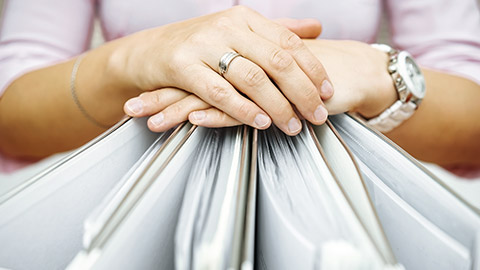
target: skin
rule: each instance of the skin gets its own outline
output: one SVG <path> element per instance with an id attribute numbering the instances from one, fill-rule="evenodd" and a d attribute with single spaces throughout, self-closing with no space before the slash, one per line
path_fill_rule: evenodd
<path id="1" fill-rule="evenodd" d="M 184 89 L 233 117 L 236 121 L 261 129 L 268 128 L 273 122 L 289 135 L 297 134 L 301 127 L 299 118 L 303 117 L 316 124 L 323 124 L 327 116 L 320 92 L 328 77 L 321 63 L 308 49 L 298 36 L 284 26 L 272 21 L 245 7 L 238 6 L 225 11 L 147 30 L 110 42 L 99 48 L 88 52 L 80 64 L 75 81 L 78 99 L 87 112 L 103 125 L 112 125 L 123 117 L 122 107 L 126 100 L 145 92 L 163 88 Z M 104 130 L 86 119 L 72 99 L 70 91 L 70 78 L 75 59 L 31 72 L 19 78 L 9 85 L 0 101 L 0 151 L 10 156 L 36 159 L 80 146 Z M 243 67 L 231 72 L 224 78 L 217 73 L 218 62 L 224 52 L 235 51 L 244 56 L 235 62 Z M 310 36 L 318 35 L 320 27 L 309 21 L 291 23 L 291 29 Z M 171 127 L 174 123 L 161 115 L 155 115 L 148 120 L 151 129 L 157 131 Z M 322 98 L 329 98 L 334 93 L 331 88 Z M 175 102 L 179 97 L 172 95 L 166 102 Z M 294 106 L 298 108 L 298 116 Z"/>
<path id="2" fill-rule="evenodd" d="M 264 113 L 289 135 L 297 134 L 288 130 L 288 119 L 303 117 L 317 124 L 313 116 L 317 104 L 322 105 L 321 100 L 298 101 L 302 97 L 309 97 L 304 87 L 319 90 L 330 115 L 347 111 L 356 112 L 367 118 L 374 117 L 394 103 L 397 97 L 390 77 L 386 71 L 387 55 L 366 44 L 352 41 L 304 40 L 304 42 L 318 61 L 324 65 L 325 71 L 318 64 L 308 72 L 307 54 L 299 44 L 301 53 L 274 42 L 294 59 L 297 70 L 291 74 L 274 73 L 277 69 L 270 70 L 268 65 L 247 52 L 240 52 L 245 58 L 237 58 L 232 62 L 224 80 L 213 72 L 221 55 L 227 48 L 200 52 L 192 50 L 198 42 L 210 48 L 219 43 L 203 39 L 212 37 L 211 27 L 197 28 L 199 24 L 210 25 L 216 31 L 225 30 L 225 15 L 218 15 L 206 20 L 183 22 L 178 29 L 173 25 L 153 30 L 147 30 L 136 35 L 112 42 L 96 50 L 89 52 L 80 67 L 77 79 L 80 100 L 86 109 L 101 123 L 114 124 L 123 114 L 119 108 L 129 99 L 124 106 L 125 113 L 135 117 L 150 116 L 148 123 L 150 129 L 157 131 L 165 130 L 187 119 L 196 124 L 210 127 L 229 126 L 244 123 L 255 126 L 255 114 Z M 70 96 L 68 79 L 74 62 L 70 61 L 29 73 L 15 81 L 7 90 L 0 101 L 0 129 L 8 131 L 0 133 L 1 150 L 14 156 L 41 157 L 81 145 L 102 131 L 90 122 L 81 114 Z M 386 135 L 419 159 L 444 165 L 461 164 L 480 165 L 479 150 L 480 125 L 476 119 L 480 109 L 476 104 L 480 97 L 480 86 L 465 78 L 423 68 L 427 86 L 427 94 L 414 116 Z M 224 89 L 237 89 L 251 99 L 235 96 L 217 100 L 205 90 L 195 88 L 202 77 L 228 84 Z M 147 44 L 159 44 L 165 34 L 170 48 L 176 49 L 165 55 Z M 315 37 L 315 31 L 301 32 L 304 27 L 288 27 L 305 38 Z M 335 87 L 335 95 L 332 90 L 322 92 L 322 85 L 327 77 Z M 185 59 L 201 59 L 202 55 L 209 55 L 210 59 L 202 59 L 202 64 L 185 64 Z M 282 92 L 301 114 L 297 117 L 293 107 L 284 103 Z M 199 33 L 201 29 L 207 29 L 204 36 L 184 34 L 185 29 L 190 29 L 190 33 Z M 264 72 L 251 72 L 256 62 Z M 184 39 L 168 37 L 167 33 L 175 33 Z M 267 74 L 280 89 L 265 80 Z M 321 71 L 317 81 L 311 70 Z M 295 86 L 280 80 L 287 77 Z M 163 119 L 158 126 L 154 118 Z M 245 106 L 239 111 L 238 102 Z M 171 63 L 165 68 L 160 63 Z M 200 74 L 189 81 L 193 74 Z M 149 57 L 158 60 L 149 62 Z M 38 81 L 46 82 L 38 86 Z M 227 23 L 227 29 L 233 25 Z"/>
<path id="3" fill-rule="evenodd" d="M 386 135 L 412 155 L 422 160 L 436 163 L 445 166 L 457 164 L 480 166 L 480 124 L 478 117 L 480 110 L 478 103 L 480 99 L 480 86 L 465 78 L 422 68 L 426 81 L 427 93 L 418 109 L 412 117 Z M 312 40 L 303 41 L 324 65 L 335 88 L 335 94 L 324 103 L 331 115 L 348 111 L 355 112 L 368 119 L 378 115 L 397 100 L 397 96 L 392 79 L 387 71 L 387 55 L 364 43 L 353 41 Z M 204 126 L 215 127 L 235 125 L 240 124 L 227 114 L 190 95 L 174 103 L 168 104 L 155 102 L 167 95 L 183 91 L 176 89 L 163 89 L 143 94 L 139 97 L 145 104 L 145 110 L 139 114 L 134 114 L 125 106 L 126 113 L 133 116 L 146 116 L 162 111 L 166 118 L 176 118 L 180 122 L 188 119 L 193 123 Z M 240 68 L 232 62 L 231 69 Z"/>
<path id="4" fill-rule="evenodd" d="M 414 115 L 399 126 L 385 135 L 418 159 L 439 164 L 443 166 L 458 164 L 480 166 L 480 123 L 478 119 L 480 108 L 477 103 L 480 99 L 480 85 L 466 78 L 428 69 L 421 68 L 425 77 L 427 90 L 426 95 Z M 347 111 L 357 112 L 367 118 L 371 118 L 378 115 L 396 101 L 397 97 L 391 77 L 386 72 L 387 61 L 386 54 L 382 53 L 363 43 L 352 41 L 329 41 L 314 40 L 305 42 L 315 55 L 321 60 L 329 74 L 335 87 L 335 95 L 325 103 L 331 114 Z M 327 56 L 335 51 L 338 53 L 334 59 Z"/>

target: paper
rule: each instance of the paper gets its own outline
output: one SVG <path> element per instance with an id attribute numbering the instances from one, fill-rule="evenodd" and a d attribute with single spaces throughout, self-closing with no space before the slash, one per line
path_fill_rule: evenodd
<path id="1" fill-rule="evenodd" d="M 57 269 L 65 267 L 82 247 L 83 222 L 91 212 L 101 201 L 145 151 L 159 135 L 149 131 L 145 124 L 146 119 L 132 119 L 104 137 L 59 165 L 36 178 L 16 192 L 5 197 L 0 206 L 0 243 L 4 246 L 0 250 L 0 265 L 7 268 L 18 269 Z"/>
<path id="2" fill-rule="evenodd" d="M 476 245 L 476 236 L 480 230 L 480 216 L 461 199 L 448 190 L 445 186 L 412 157 L 389 141 L 386 137 L 368 129 L 348 115 L 338 115 L 331 118 L 332 122 L 359 162 L 361 162 L 387 187 L 418 214 L 465 248 L 469 253 L 468 258 L 462 255 L 469 268 L 474 262 L 472 254 Z M 409 256 L 407 267 L 423 267 L 422 262 L 425 258 L 421 256 Z M 424 250 L 423 256 L 428 256 L 435 260 L 447 259 L 449 257 L 440 257 L 433 248 Z M 395 233 L 380 216 L 383 225 L 389 239 L 393 239 Z M 409 253 L 409 250 L 399 251 L 393 242 L 392 245 L 395 253 L 401 262 L 407 258 L 400 258 L 401 254 Z M 410 241 L 414 242 L 420 239 L 417 232 L 402 237 L 411 237 Z M 375 201 L 375 193 L 372 198 L 377 208 L 382 207 L 383 203 Z M 458 260 L 459 265 L 455 265 L 454 269 L 461 269 L 464 263 Z M 374 192 L 370 184 L 369 191 Z M 363 173 L 368 171 L 362 168 Z M 400 246 L 404 249 L 409 247 Z"/>
<path id="3" fill-rule="evenodd" d="M 384 265 L 373 245 L 334 179 L 318 151 L 306 128 L 298 135 L 294 137 L 289 137 L 274 127 L 259 134 L 258 168 L 259 172 L 259 193 L 257 245 L 257 266 L 261 269 L 379 269 Z M 331 254 L 335 254 L 336 258 L 330 258 Z"/>

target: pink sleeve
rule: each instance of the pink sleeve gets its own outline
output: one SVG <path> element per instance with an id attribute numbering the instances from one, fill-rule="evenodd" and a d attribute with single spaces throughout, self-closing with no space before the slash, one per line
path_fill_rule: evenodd
<path id="1" fill-rule="evenodd" d="M 2 95 L 6 87 L 16 78 L 31 70 L 52 64 L 56 62 L 70 58 L 86 50 L 89 45 L 94 16 L 95 0 L 41 0 L 6 0 L 4 4 L 4 10 L 0 27 L 0 96 Z"/>
<path id="2" fill-rule="evenodd" d="M 480 12 L 476 0 L 460 0 L 456 1 L 450 0 L 387 0 L 387 9 L 390 20 L 390 25 L 393 45 L 400 49 L 409 51 L 418 61 L 422 66 L 466 77 L 480 84 Z"/>
<path id="3" fill-rule="evenodd" d="M 450 0 L 387 0 L 387 9 L 390 20 L 390 25 L 393 45 L 398 48 L 409 51 L 422 66 L 462 76 L 472 80 L 480 84 L 480 11 L 476 0 L 460 0 L 456 1 Z M 466 178 L 480 178 L 480 166 L 456 165 L 445 168 L 458 176 Z"/>
<path id="4" fill-rule="evenodd" d="M 10 158 L 0 153 L 0 174 L 7 174 L 12 173 L 36 162 L 37 161 L 26 160 L 22 159 L 22 160 L 18 159 Z"/>

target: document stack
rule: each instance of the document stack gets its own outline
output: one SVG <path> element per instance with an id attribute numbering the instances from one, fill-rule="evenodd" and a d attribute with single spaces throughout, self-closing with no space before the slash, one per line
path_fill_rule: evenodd
<path id="1" fill-rule="evenodd" d="M 381 134 L 369 128 L 353 115 L 343 114 L 330 117 L 325 125 L 315 126 L 305 123 L 300 135 L 289 137 L 274 127 L 261 131 L 244 126 L 216 129 L 209 129 L 184 123 L 172 130 L 159 134 L 148 131 L 145 119 L 126 119 L 86 145 L 62 158 L 34 176 L 0 185 L 0 268 L 13 269 L 307 269 L 315 270 L 379 269 L 471 269 L 480 270 L 480 211 L 453 192 L 414 159 Z"/>

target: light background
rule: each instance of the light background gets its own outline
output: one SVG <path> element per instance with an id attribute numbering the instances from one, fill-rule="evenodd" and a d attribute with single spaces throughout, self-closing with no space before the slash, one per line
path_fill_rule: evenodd
<path id="1" fill-rule="evenodd" d="M 91 43 L 92 48 L 96 47 L 100 45 L 104 42 L 100 29 L 100 27 L 98 27 L 98 23 L 96 23 Z M 380 37 L 379 38 L 379 42 L 386 43 L 387 43 L 388 37 L 387 27 L 381 27 Z M 0 0 L 0 14 L 2 14 L 4 0 Z M 480 0 L 477 1 L 480 3 Z M 16 0 L 11 0 L 14 1 Z M 383 23 L 382 26 L 384 25 Z"/>
<path id="2" fill-rule="evenodd" d="M 98 23 L 95 23 L 95 27 L 91 43 L 92 48 L 96 47 L 100 45 L 104 42 Z M 386 23 L 382 23 L 378 42 L 381 43 L 388 43 L 388 31 Z M 4 1 L 5 0 L 0 0 L 0 14 L 2 14 L 2 9 Z M 478 1 L 480 7 L 480 0 L 476 0 Z M 16 0 L 12 0 L 10 1 L 14 1 Z"/>
<path id="3" fill-rule="evenodd" d="M 100 45 L 104 42 L 98 23 L 96 23 L 91 43 L 91 47 L 94 48 Z M 388 43 L 388 30 L 386 24 L 383 23 L 381 26 L 380 33 L 378 41 L 380 43 Z M 4 1 L 5 0 L 0 0 L 0 14 L 2 14 L 2 9 Z M 478 1 L 480 7 L 480 0 L 476 0 Z M 13 0 L 11 1 L 16 1 L 14 0 Z"/>

